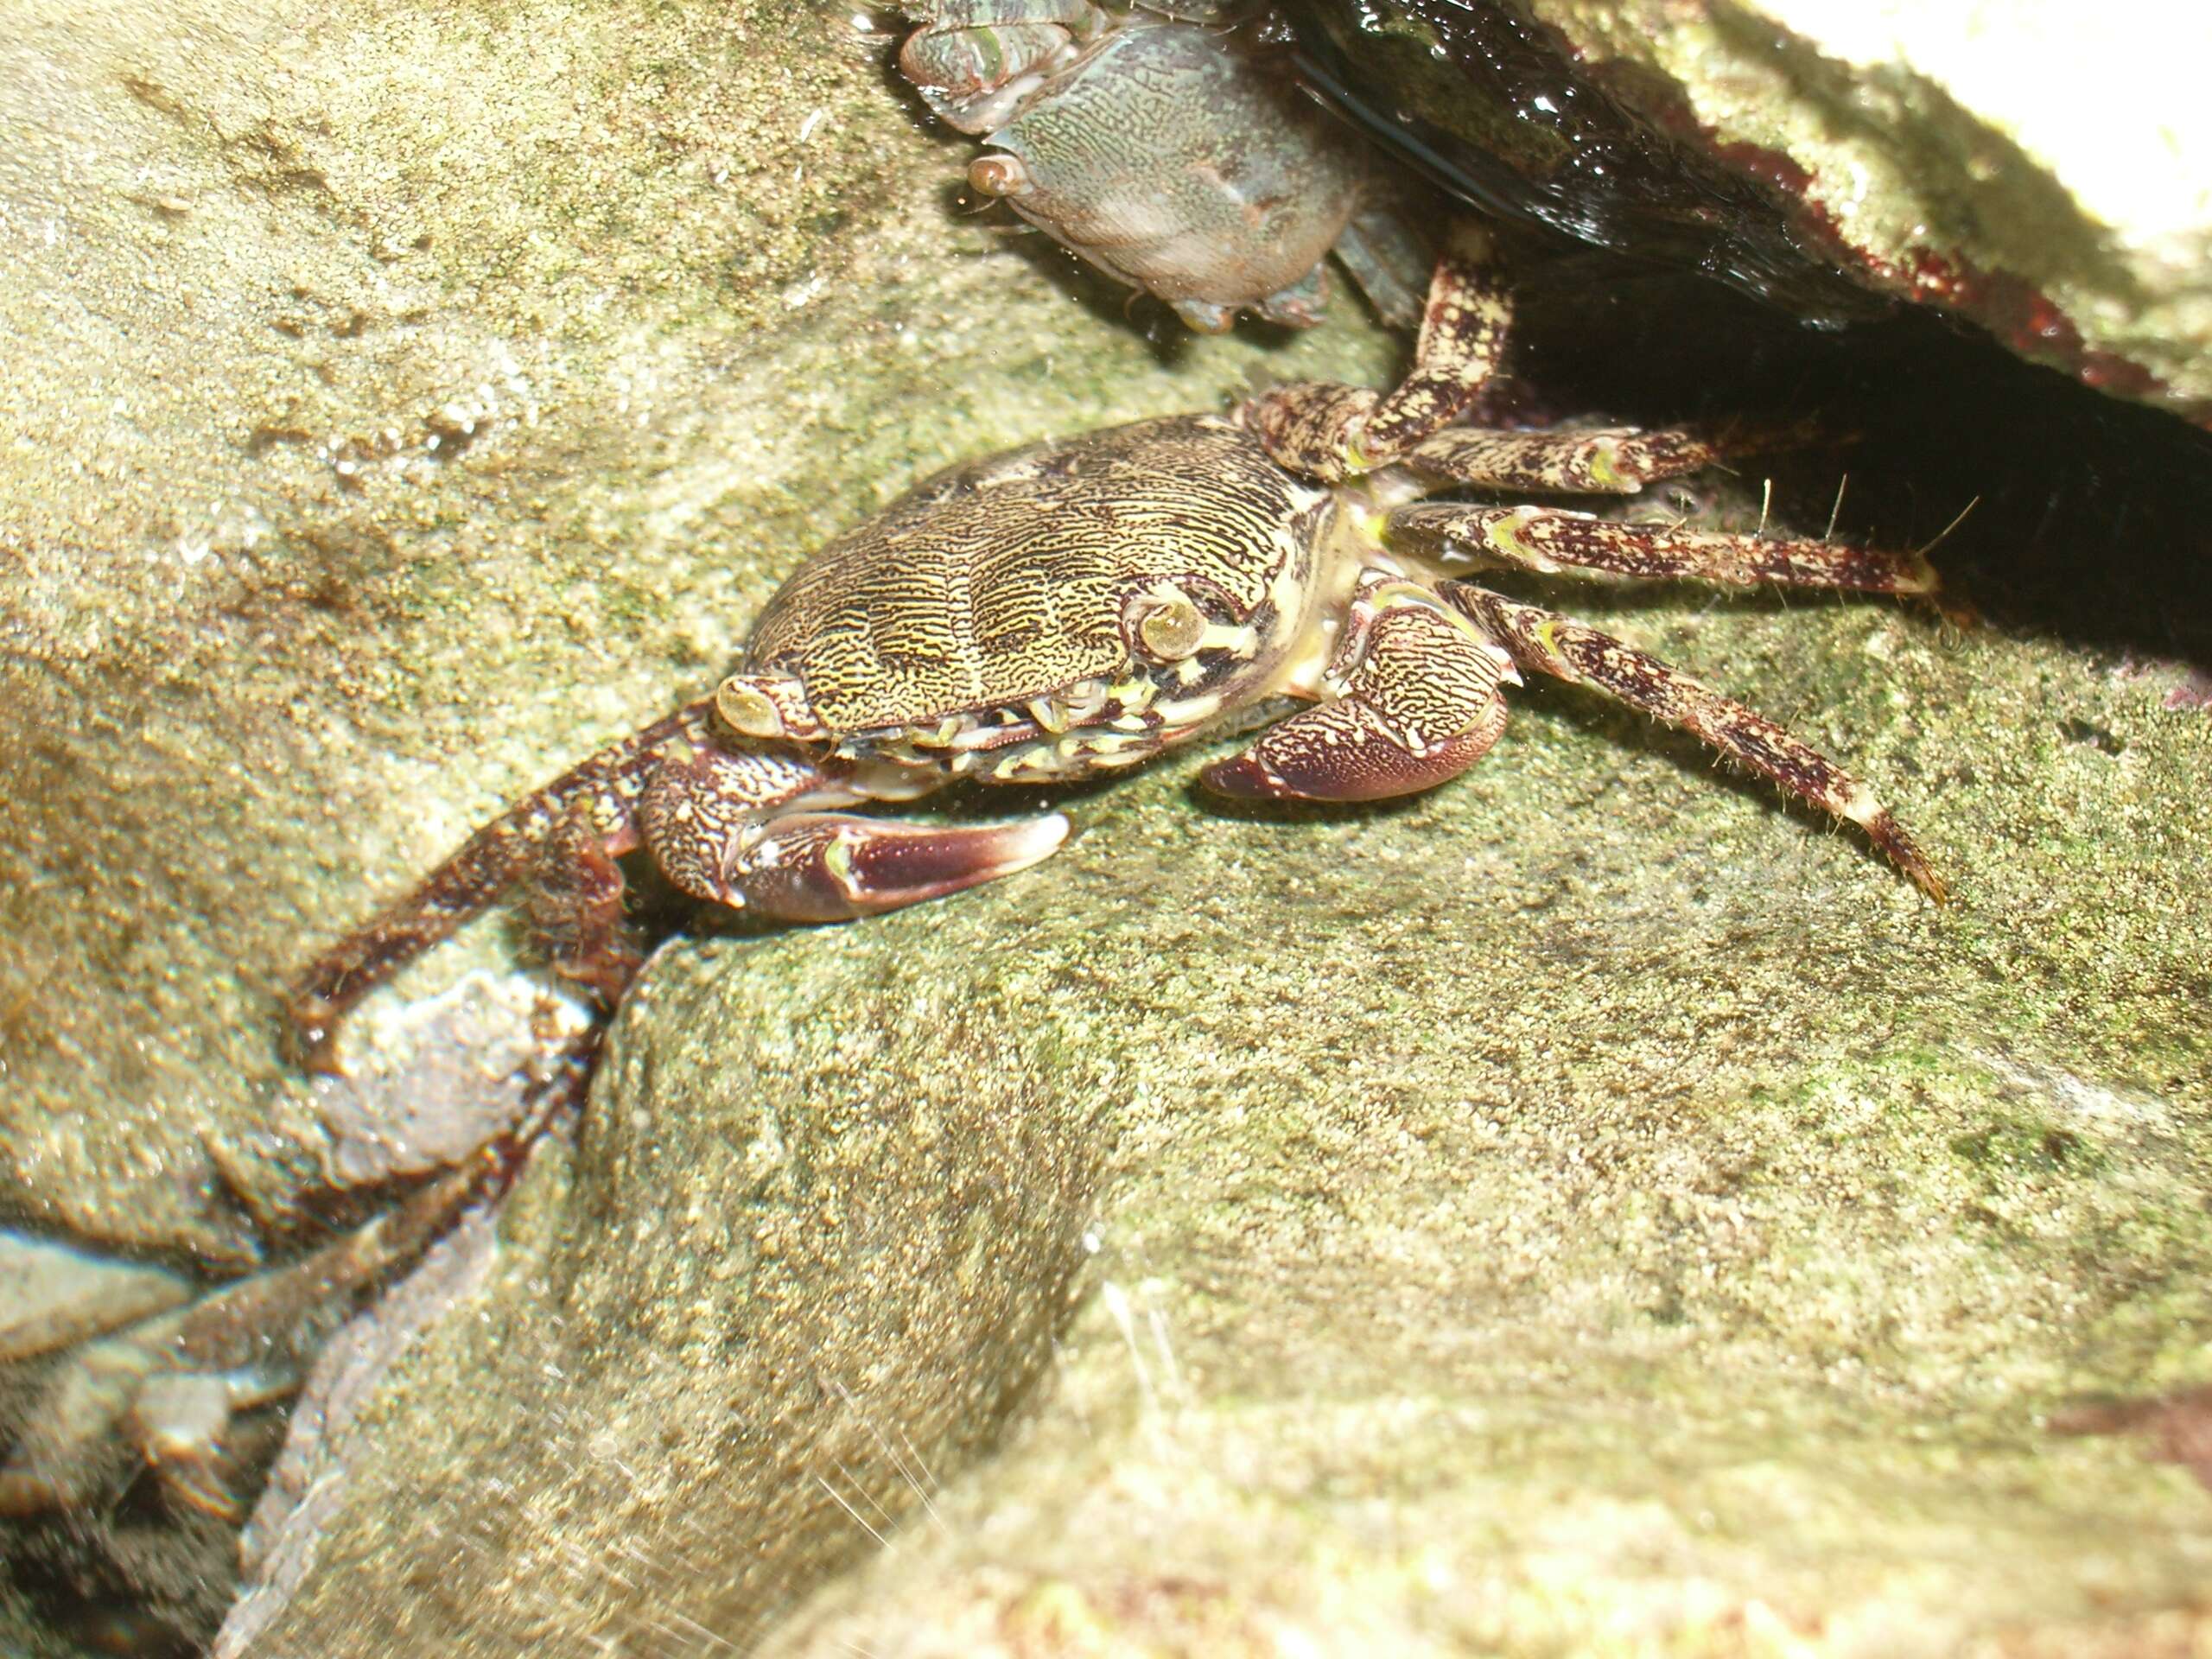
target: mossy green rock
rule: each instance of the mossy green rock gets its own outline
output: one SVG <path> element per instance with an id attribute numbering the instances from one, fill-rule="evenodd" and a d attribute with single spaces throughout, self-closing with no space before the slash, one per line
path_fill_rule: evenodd
<path id="1" fill-rule="evenodd" d="M 625 1007 L 574 1146 L 549 1144 L 512 1199 L 485 1287 L 404 1354 L 359 1421 L 365 1445 L 307 1573 L 244 1649 L 270 1656 L 799 1652 L 2129 1653 L 2203 1643 L 2212 1495 L 2135 1440 L 2054 1439 L 2045 1416 L 2079 1395 L 2152 1395 L 2212 1380 L 2212 1135 L 2206 1048 L 2212 730 L 2164 670 L 1870 604 L 1630 594 L 1578 608 L 1767 709 L 1875 782 L 1957 887 L 1938 912 L 1853 841 L 1713 772 L 1702 752 L 1570 693 L 1533 686 L 1500 748 L 1462 783 L 1395 808 L 1249 815 L 1195 796 L 1191 760 L 1061 799 L 1083 833 L 1044 868 L 994 888 L 846 929 L 675 941 Z M 962 153 L 921 131 L 847 15 L 757 0 L 685 10 L 487 10 L 31 13 L 9 60 L 0 189 L 18 224 L 0 313 L 47 366 L 0 383 L 11 652 L 2 660 L 15 947 L 4 961 L 6 1209 L 103 1243 L 241 1266 L 321 1174 L 317 1100 L 276 1058 L 264 987 L 536 779 L 707 683 L 764 595 L 807 549 L 934 466 L 1048 432 L 1219 402 L 1255 376 L 1380 378 L 1390 348 L 1344 316 L 1312 337 L 1148 344 L 949 203 Z M 493 926 L 427 962 L 405 993 L 510 951 Z"/>
<path id="2" fill-rule="evenodd" d="M 1240 817 L 1197 802 L 1173 766 L 1071 803 L 1086 830 L 1047 867 L 990 891 L 842 930 L 671 945 L 624 1011 L 563 1197 L 516 1234 L 505 1287 L 404 1363 L 387 1403 L 389 1459 L 362 1472 L 313 1583 L 256 1654 L 573 1650 L 674 1630 L 810 1653 L 1383 1651 L 2124 1652 L 2203 1637 L 2194 1600 L 2212 1554 L 2212 1495 L 2130 1440 L 2055 1439 L 2044 1418 L 2075 1395 L 2168 1390 L 2210 1370 L 2202 798 L 2212 768 L 2203 716 L 2070 655 L 1859 606 L 1726 607 L 1693 618 L 1653 601 L 1611 620 L 1684 662 L 1713 664 L 1885 779 L 1959 884 L 1937 912 L 1866 855 L 1571 697 L 1539 695 L 1477 774 L 1395 812 Z M 785 1620 L 786 1599 L 876 1548 L 893 1546 Z"/>
<path id="3" fill-rule="evenodd" d="M 226 1278 L 313 1236 L 334 1159 L 327 1085 L 308 1086 L 276 1052 L 276 988 L 518 791 L 711 683 L 765 597 L 805 552 L 938 467 L 1051 433 L 1229 401 L 1261 377 L 1379 377 L 1396 347 L 1340 301 L 1338 327 L 1298 339 L 1192 340 L 1156 312 L 1157 342 L 1123 320 L 1121 296 L 955 195 L 967 148 L 929 129 L 886 69 L 893 37 L 847 11 L 767 2 L 646 8 L 31 4 L 13 9 L 0 57 L 0 774 L 9 823 L 0 856 L 10 942 L 0 955 L 0 1217 Z M 221 1558 L 125 1577 L 173 1612 L 203 1618 L 228 1590 Z M 494 924 L 442 955 L 415 985 L 513 961 L 512 935 Z M 11 1443 L 31 1382 L 0 1376 L 0 1445 Z"/>
<path id="4" fill-rule="evenodd" d="M 0 1097 L 0 1207 L 87 1238 L 236 1268 L 321 1172 L 319 1113 L 276 1054 L 273 989 L 311 953 L 422 871 L 508 797 L 709 682 L 768 592 L 806 551 L 937 467 L 1044 434 L 1227 400 L 1255 377 L 1382 373 L 1391 346 L 1350 324 L 1273 349 L 1242 340 L 1152 345 L 1077 302 L 1116 302 L 952 201 L 964 151 L 927 131 L 885 75 L 889 39 L 807 4 L 658 7 L 645 16 L 527 4 L 437 12 L 32 9 L 4 60 L 0 198 L 18 235 L 0 253 L 0 556 L 6 560 L 5 875 L 14 946 L 0 962 L 10 1086 Z"/>

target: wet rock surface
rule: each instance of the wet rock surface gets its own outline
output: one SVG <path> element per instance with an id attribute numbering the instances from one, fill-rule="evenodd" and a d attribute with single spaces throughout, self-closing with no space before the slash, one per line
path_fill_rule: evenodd
<path id="1" fill-rule="evenodd" d="M 392 1028 L 421 1063 L 366 1065 L 348 1099 L 298 1077 L 276 1052 L 272 990 L 316 948 L 411 879 L 515 791 L 699 689 L 799 555 L 937 467 L 1040 435 L 1226 400 L 1261 375 L 1377 377 L 1391 348 L 1351 313 L 1329 334 L 1194 342 L 1156 315 L 1159 344 L 1122 321 L 1121 300 L 1002 225 L 961 214 L 950 195 L 967 150 L 925 128 L 885 67 L 893 35 L 806 4 L 673 9 L 645 20 L 545 5 L 434 14 L 211 6 L 31 13 L 0 51 L 3 200 L 0 556 L 5 572 L 6 950 L 0 952 L 0 1212 L 23 1229 L 222 1278 L 299 1251 L 362 1207 L 324 1202 L 333 1183 L 403 1170 L 472 1110 L 493 1125 L 512 1111 L 512 1070 L 483 1066 L 516 1031 L 456 1053 L 453 1020 L 405 1018 Z M 155 1528 L 123 1580 L 182 1618 L 221 1606 L 232 1546 L 165 1557 Z M 477 930 L 404 989 L 435 995 L 472 964 L 505 969 L 519 941 L 504 920 Z M 113 1586 L 64 1527 L 26 1551 L 67 1559 L 40 1587 L 99 1595 Z M 43 1379 L 22 1367 L 0 1387 L 2 1440 Z"/>
<path id="2" fill-rule="evenodd" d="M 2208 1380 L 2207 724 L 2193 701 L 2206 619 L 2160 581 L 2199 451 L 2112 505 L 2058 464 L 2004 471 L 2012 394 L 1966 364 L 1948 393 L 1969 456 L 1882 453 L 1853 466 L 1855 499 L 1889 540 L 1923 539 L 1986 489 L 1946 556 L 2005 626 L 1967 631 L 1891 605 L 1562 591 L 1558 602 L 1746 697 L 1870 778 L 1941 861 L 1961 898 L 1934 912 L 1859 846 L 1714 773 L 1702 752 L 1564 691 L 1532 688 L 1499 750 L 1459 785 L 1384 810 L 1245 815 L 1191 792 L 1198 758 L 1059 798 L 1083 833 L 1043 868 L 1001 887 L 844 930 L 679 938 L 625 1008 L 575 1141 L 541 1151 L 448 1319 L 409 1335 L 369 1398 L 347 1400 L 343 1497 L 241 1651 L 256 1656 L 711 1650 L 954 1653 L 1266 1649 L 1558 1651 L 1609 1631 L 1652 1651 L 2125 1652 L 2201 1640 L 2212 1497 L 2139 1437 L 2055 1438 L 2044 1422 L 2084 1399 L 2179 1396 Z M 266 988 L 516 791 L 702 687 L 802 553 L 934 467 L 1046 433 L 1220 402 L 1257 377 L 1381 378 L 1393 350 L 1343 302 L 1322 332 L 1195 341 L 954 205 L 965 149 L 924 132 L 849 16 L 760 3 L 638 16 L 524 6 L 458 13 L 42 14 L 4 49 L 5 319 L 47 368 L 0 383 L 10 947 L 0 954 L 0 1204 L 11 1224 L 219 1274 L 291 1249 L 349 1146 L 396 1154 L 283 1066 Z M 204 1630 L 221 1609 L 233 1539 L 214 1527 L 147 1561 L 134 1589 Z M 1643 416 L 1727 403 L 1730 385 L 1605 390 L 1586 334 L 1564 384 L 1589 405 Z M 494 920 L 420 967 L 396 1002 L 515 960 L 516 930 Z M 113 1586 L 129 1528 L 74 1556 L 43 1535 L 41 1576 Z M 2016 529 L 2088 512 L 2111 543 L 2024 557 Z M 2164 450 L 2082 416 L 2084 474 Z M 1818 461 L 1783 507 L 1816 528 L 1835 472 Z M 10 1587 L 23 1645 L 72 1650 Z M 436 1052 L 423 1075 L 482 1078 Z"/>
<path id="3" fill-rule="evenodd" d="M 1076 802 L 1085 832 L 1046 868 L 995 890 L 848 930 L 670 946 L 626 1014 L 587 1128 L 563 1237 L 477 1329 L 448 1331 L 394 1412 L 387 1491 L 335 1523 L 347 1572 L 306 1592 L 265 1651 L 374 1653 L 399 1630 L 572 1649 L 677 1615 L 742 1642 L 793 1583 L 896 1541 L 779 1630 L 774 1652 L 1257 1651 L 1300 1636 L 1324 1649 L 1557 1651 L 1612 1632 L 1636 1651 L 2129 1651 L 2187 1638 L 2212 1542 L 2212 1494 L 2128 1440 L 2057 1440 L 2044 1418 L 2071 1400 L 2201 1377 L 2208 1332 L 2202 819 L 2184 809 L 2212 778 L 2202 715 L 2076 656 L 1862 606 L 1679 607 L 1642 599 L 1610 614 L 1624 631 L 1791 710 L 1880 778 L 1959 878 L 1959 902 L 1935 912 L 1856 847 L 1713 779 L 1700 757 L 1563 696 L 1531 696 L 1507 742 L 1462 785 L 1389 814 L 1227 816 L 1164 772 Z M 993 1459 L 961 1471 L 926 1369 L 964 1351 L 968 1390 L 1030 1351 L 964 1325 L 1013 1290 L 990 1271 L 954 1290 L 944 1228 L 915 1206 L 961 1192 L 978 1236 L 1024 1237 L 1017 1280 L 1072 1275 L 1076 1308 L 1039 1394 Z M 791 1168 L 825 1157 L 815 1236 L 847 1238 L 854 1208 L 897 1221 L 866 1287 L 822 1263 L 813 1291 L 761 1296 L 760 1202 L 720 1185 L 767 1157 L 763 1099 Z M 777 1402 L 779 1474 L 763 1491 L 730 1374 L 788 1333 L 798 1306 L 817 1323 L 791 1358 L 812 1381 Z M 363 1582 L 408 1581 L 374 1633 L 352 1636 Z M 721 1579 L 695 1569 L 705 1522 L 730 1548 Z M 790 1506 L 810 1503 L 823 1529 L 794 1561 Z M 620 1178 L 652 1142 L 668 1181 Z"/>
<path id="4" fill-rule="evenodd" d="M 1531 0 L 1519 6 L 1464 6 L 1449 0 L 1309 1 L 1300 8 L 1316 49 L 1382 128 L 1406 132 L 1471 200 L 1599 246 L 1689 265 L 1801 314 L 1841 321 L 1865 313 L 1871 295 L 1916 302 L 1979 325 L 2012 350 L 2113 394 L 2212 423 L 2212 131 L 2189 77 L 2212 48 L 2204 19 L 2150 3 L 2092 8 L 2056 1 L 1893 5 L 1825 0 L 1716 4 L 1656 0 Z"/>

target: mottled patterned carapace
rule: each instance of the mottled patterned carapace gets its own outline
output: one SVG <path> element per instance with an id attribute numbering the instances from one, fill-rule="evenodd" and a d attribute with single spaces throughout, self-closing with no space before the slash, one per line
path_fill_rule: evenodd
<path id="1" fill-rule="evenodd" d="M 1808 540 L 1632 524 L 1553 506 L 1421 499 L 1439 490 L 1621 494 L 1703 467 L 1732 447 L 1690 429 L 1487 430 L 1454 425 L 1495 371 L 1509 312 L 1476 238 L 1464 232 L 1438 263 L 1412 372 L 1389 394 L 1327 384 L 1280 388 L 1227 414 L 1173 416 L 1032 447 L 944 472 L 814 555 L 767 605 L 734 671 L 709 695 L 577 766 L 482 829 L 410 896 L 325 953 L 298 980 L 287 1008 L 309 1063 L 326 1065 L 334 1023 L 362 994 L 525 878 L 560 969 L 612 1001 L 632 971 L 616 857 L 642 844 L 676 887 L 701 899 L 791 922 L 839 920 L 943 895 L 1030 867 L 1058 848 L 1069 826 L 1057 812 L 1013 823 L 915 823 L 843 810 L 910 800 L 959 780 L 1007 786 L 1076 779 L 1141 763 L 1279 698 L 1306 704 L 1204 772 L 1206 785 L 1229 795 L 1357 801 L 1431 789 L 1472 765 L 1503 730 L 1507 690 L 1531 671 L 1586 686 L 1689 732 L 1789 793 L 1853 823 L 1932 898 L 1945 889 L 1917 846 L 1865 785 L 1762 716 L 1605 633 L 1462 579 L 1482 568 L 1927 594 L 1935 579 L 1923 557 Z"/>

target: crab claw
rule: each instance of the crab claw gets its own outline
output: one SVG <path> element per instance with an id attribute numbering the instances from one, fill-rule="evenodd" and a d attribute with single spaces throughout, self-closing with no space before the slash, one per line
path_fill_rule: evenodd
<path id="1" fill-rule="evenodd" d="M 914 823 L 839 813 L 799 813 L 772 821 L 732 859 L 721 900 L 785 922 L 830 922 L 883 912 L 959 891 L 1027 868 L 1056 851 L 1070 832 L 1068 818 L 1056 812 L 1019 823 L 970 825 Z"/>
<path id="2" fill-rule="evenodd" d="M 1201 778 L 1205 787 L 1230 797 L 1351 801 L 1384 798 L 1427 790 L 1455 777 L 1488 752 L 1507 717 L 1501 684 L 1518 681 L 1508 658 L 1458 616 L 1421 601 L 1385 600 L 1348 656 L 1339 697 L 1279 721 L 1235 757 L 1206 768 Z"/>
<path id="3" fill-rule="evenodd" d="M 664 875 L 691 895 L 787 923 L 846 920 L 938 897 L 1020 871 L 1050 855 L 1067 837 L 1069 821 L 1057 813 L 1015 823 L 963 824 L 911 823 L 825 810 L 868 797 L 841 773 L 823 770 L 803 753 L 706 747 L 685 761 L 665 764 L 639 804 L 644 839 Z"/>
<path id="4" fill-rule="evenodd" d="M 1440 742 L 1415 747 L 1408 744 L 1360 699 L 1349 697 L 1295 715 L 1272 728 L 1242 753 L 1207 767 L 1201 775 L 1204 786 L 1221 795 L 1244 798 L 1359 801 L 1387 798 L 1430 789 L 1463 772 L 1491 747 L 1504 723 L 1505 708 L 1500 702 L 1477 728 Z"/>

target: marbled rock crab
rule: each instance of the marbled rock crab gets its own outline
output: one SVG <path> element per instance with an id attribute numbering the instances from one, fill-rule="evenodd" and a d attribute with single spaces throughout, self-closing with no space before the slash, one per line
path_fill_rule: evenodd
<path id="1" fill-rule="evenodd" d="M 1770 721 L 1607 634 L 1445 574 L 1455 565 L 1927 594 L 1935 578 L 1923 557 L 1814 541 L 1631 525 L 1550 506 L 1421 502 L 1425 489 L 1620 493 L 1713 462 L 1724 446 L 1693 429 L 1499 430 L 1453 425 L 1495 369 L 1509 308 L 1475 241 L 1465 232 L 1439 261 L 1411 374 L 1389 395 L 1334 384 L 1283 387 L 1230 413 L 1158 419 L 1018 450 L 944 472 L 809 558 L 765 608 L 735 671 L 715 690 L 578 765 L 481 829 L 412 893 L 315 961 L 292 988 L 287 1012 L 309 1064 L 328 1066 L 334 1026 L 361 995 L 525 878 L 561 971 L 613 1001 L 637 964 L 624 932 L 620 856 L 641 845 L 685 894 L 779 921 L 825 922 L 887 910 L 1014 874 L 1053 853 L 1069 830 L 1057 812 L 1013 823 L 928 823 L 848 812 L 858 804 L 909 801 L 959 780 L 1016 785 L 1076 779 L 1141 764 L 1277 698 L 1308 703 L 1204 772 L 1205 783 L 1226 795 L 1359 801 L 1431 789 L 1470 766 L 1499 737 L 1507 689 L 1529 671 L 1586 685 L 1688 731 L 1787 791 L 1853 823 L 1932 898 L 1945 890 L 1917 846 L 1866 786 Z"/>
<path id="2" fill-rule="evenodd" d="M 1071 0 L 907 0 L 904 9 L 924 25 L 904 42 L 898 66 L 939 118 L 992 147 L 969 168 L 969 182 L 1109 275 L 1163 299 L 1195 330 L 1225 330 L 1242 309 L 1291 327 L 1318 321 L 1325 293 L 1325 259 L 1332 250 L 1388 320 L 1409 323 L 1418 313 L 1421 254 L 1409 255 L 1407 234 L 1373 192 L 1369 160 L 1361 143 L 1260 59 L 1249 29 L 1231 28 L 1253 10 L 1241 0 L 1150 0 L 1135 7 Z"/>
<path id="3" fill-rule="evenodd" d="M 779 921 L 832 922 L 938 897 L 1033 866 L 1062 844 L 1069 823 L 1056 812 L 1012 823 L 903 822 L 844 809 L 916 799 L 957 780 L 1013 786 L 1095 777 L 1233 728 L 1278 701 L 1306 703 L 1202 775 L 1230 796 L 1360 801 L 1434 788 L 1474 763 L 1500 735 L 1507 690 L 1530 671 L 1584 684 L 1689 731 L 1789 792 L 1851 822 L 1938 901 L 1945 889 L 1918 848 L 1866 786 L 1771 722 L 1608 635 L 1449 574 L 1483 566 L 1921 594 L 1935 584 L 1922 557 L 1812 541 L 1627 524 L 1556 507 L 1421 500 L 1439 489 L 1614 494 L 1703 467 L 1729 447 L 1693 429 L 1502 430 L 1456 424 L 1497 366 L 1509 310 L 1475 238 L 1463 232 L 1439 261 L 1411 373 L 1389 395 L 1335 384 L 1282 387 L 1230 412 L 1161 418 L 1020 449 L 943 472 L 807 560 L 762 612 L 736 670 L 713 691 L 585 760 L 483 827 L 411 893 L 310 963 L 286 997 L 290 1033 L 310 1067 L 333 1069 L 335 1027 L 362 995 L 521 882 L 562 971 L 612 1004 L 635 971 L 617 859 L 641 845 L 683 893 Z M 0 1472 L 0 1516 L 76 1505 L 112 1491 L 119 1446 L 136 1447 L 175 1505 L 235 1515 L 221 1445 L 229 1413 L 296 1388 L 306 1358 L 359 1293 L 400 1268 L 497 1178 L 496 1143 L 521 1145 L 543 1111 L 486 1128 L 486 1157 L 457 1156 L 382 1220 L 290 1266 L 180 1306 L 188 1287 L 162 1287 L 154 1313 L 59 1366 Z"/>

